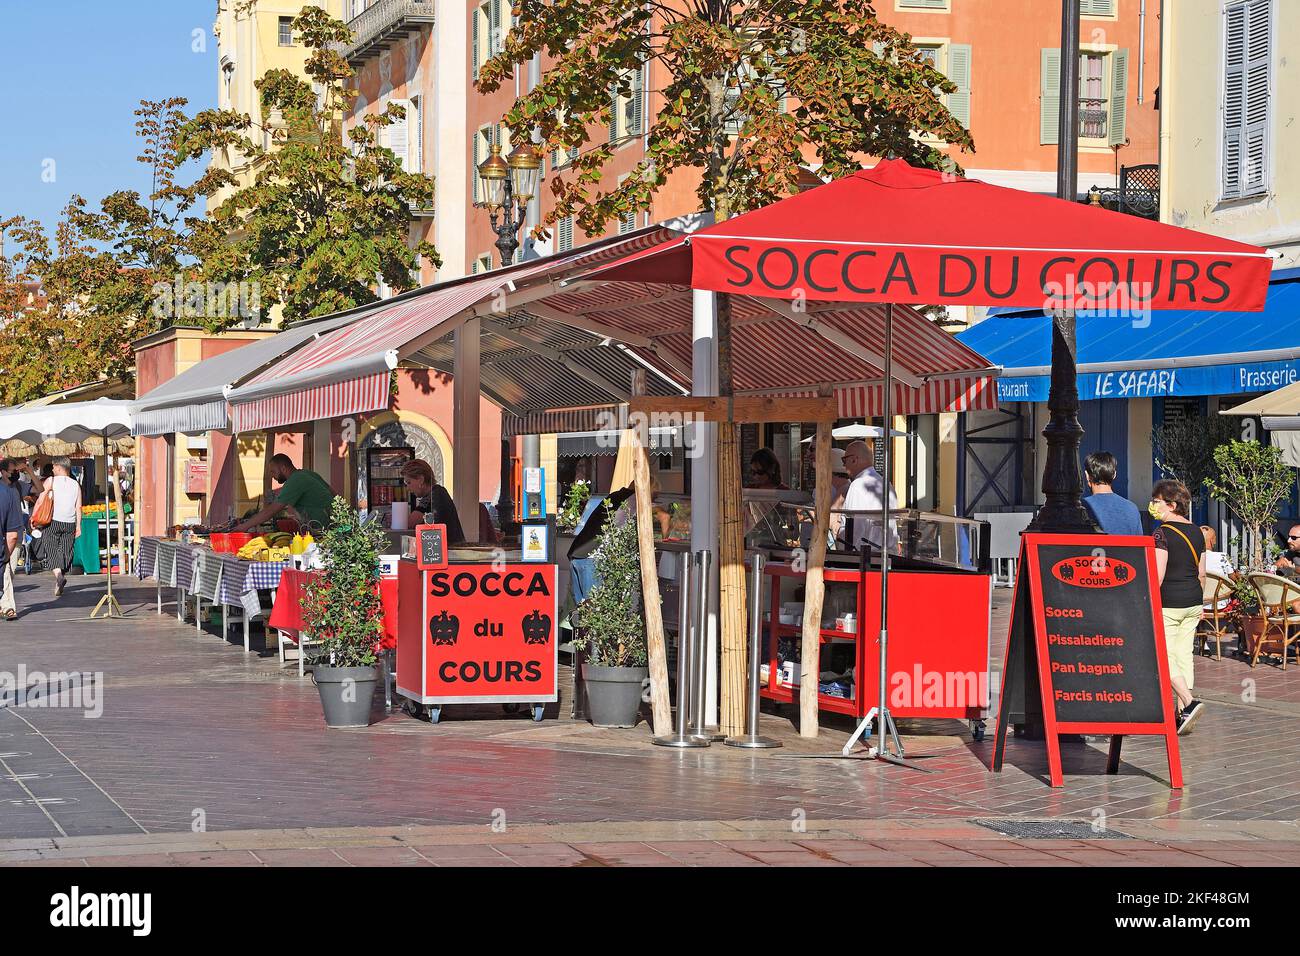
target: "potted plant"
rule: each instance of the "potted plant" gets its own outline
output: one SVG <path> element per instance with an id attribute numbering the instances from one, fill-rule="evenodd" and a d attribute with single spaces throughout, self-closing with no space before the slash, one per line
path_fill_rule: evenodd
<path id="1" fill-rule="evenodd" d="M 629 520 L 619 524 L 610 513 L 603 527 L 598 545 L 592 556 L 596 582 L 588 597 L 579 605 L 578 626 L 573 643 L 589 655 L 583 666 L 583 676 L 588 692 L 589 714 L 593 725 L 605 727 L 635 727 L 642 700 L 642 689 L 648 674 L 644 622 L 641 611 L 640 564 L 635 522 Z"/>
<path id="2" fill-rule="evenodd" d="M 557 530 L 564 534 L 573 534 L 576 530 L 591 495 L 591 487 L 589 482 L 584 479 L 576 479 L 568 490 L 563 503 L 557 514 L 556 520 Z"/>
<path id="3" fill-rule="evenodd" d="M 332 727 L 366 726 L 370 723 L 371 705 L 376 683 L 377 648 L 382 638 L 382 612 L 379 594 L 379 554 L 388 539 L 377 521 L 362 521 L 340 496 L 331 504 L 331 527 L 322 534 L 318 544 L 323 573 L 308 584 L 304 600 L 304 622 L 320 647 L 312 659 L 312 674 L 319 693 L 326 725 Z"/>

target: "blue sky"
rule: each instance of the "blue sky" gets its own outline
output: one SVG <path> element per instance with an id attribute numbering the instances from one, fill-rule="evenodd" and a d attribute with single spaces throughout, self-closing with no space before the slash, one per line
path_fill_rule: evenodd
<path id="1" fill-rule="evenodd" d="M 216 11 L 216 0 L 125 0 L 119 4 L 93 0 L 0 1 L 0 164 L 0 219 L 17 213 L 42 220 L 52 234 L 59 211 L 74 192 L 83 195 L 93 209 L 106 194 L 121 188 L 149 189 L 143 166 L 134 161 L 139 152 L 134 127 L 139 100 L 185 96 L 189 114 L 216 105 L 216 43 L 211 33 Z M 197 163 L 190 165 L 188 182 L 200 171 Z"/>

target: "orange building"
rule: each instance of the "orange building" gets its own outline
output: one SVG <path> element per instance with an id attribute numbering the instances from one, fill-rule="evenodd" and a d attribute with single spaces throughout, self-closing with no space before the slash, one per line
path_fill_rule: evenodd
<path id="1" fill-rule="evenodd" d="M 474 208 L 477 165 L 487 158 L 493 141 L 510 150 L 501 118 L 529 81 L 528 65 L 494 94 L 479 94 L 474 87 L 479 65 L 499 50 L 510 23 L 510 0 L 350 0 L 345 9 L 355 40 L 345 52 L 357 73 L 358 101 L 353 119 L 397 101 L 408 107 L 407 122 L 388 130 L 389 143 L 409 165 L 437 177 L 437 210 L 418 210 L 411 235 L 432 241 L 445 261 L 437 279 L 490 268 L 497 258 L 486 214 Z M 1060 13 L 1057 0 L 879 0 L 877 15 L 903 32 L 959 87 L 947 97 L 949 109 L 972 131 L 976 151 L 954 150 L 953 157 L 970 175 L 995 183 L 1040 192 L 1055 192 Z M 1118 186 L 1118 168 L 1158 163 L 1159 0 L 1082 0 L 1080 67 L 1081 129 L 1078 193 Z M 633 170 L 643 156 L 646 121 L 659 110 L 657 65 L 614 121 L 615 156 L 606 173 L 609 185 Z M 623 231 L 695 212 L 698 174 L 675 174 L 659 192 L 650 210 L 610 226 L 608 232 Z M 581 230 L 561 221 L 539 254 L 587 241 Z M 546 156 L 544 175 L 562 174 L 566 156 Z M 550 211 L 550 193 L 542 187 L 541 213 Z M 433 282 L 435 273 L 426 265 L 421 278 Z"/>

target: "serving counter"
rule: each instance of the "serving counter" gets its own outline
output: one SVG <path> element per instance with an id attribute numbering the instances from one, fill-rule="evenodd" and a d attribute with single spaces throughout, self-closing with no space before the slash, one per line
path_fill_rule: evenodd
<path id="1" fill-rule="evenodd" d="M 426 562 L 419 556 L 402 556 L 397 569 L 398 611 L 396 685 L 406 711 L 438 722 L 445 704 L 501 704 L 510 713 L 523 704 L 531 707 L 533 720 L 542 720 L 545 704 L 558 701 L 558 565 L 523 561 L 520 551 L 493 547 L 451 547 L 442 561 Z"/>

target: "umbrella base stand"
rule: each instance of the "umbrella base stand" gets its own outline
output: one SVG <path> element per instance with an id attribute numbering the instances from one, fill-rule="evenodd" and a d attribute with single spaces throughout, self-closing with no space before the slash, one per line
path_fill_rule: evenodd
<path id="1" fill-rule="evenodd" d="M 114 618 L 125 618 L 126 616 L 115 596 L 109 590 L 99 601 L 89 615 L 90 619 L 97 619 L 103 610 L 103 617 L 98 619 L 106 620 Z"/>
<path id="2" fill-rule="evenodd" d="M 888 709 L 873 707 L 862 720 L 842 749 L 841 754 L 849 757 L 854 745 L 858 740 L 870 735 L 871 723 L 879 716 L 881 724 L 878 745 L 869 748 L 867 757 L 921 772 L 929 773 L 933 771 L 905 759 L 904 749 L 894 721 Z M 892 753 L 888 747 L 891 740 L 895 749 Z"/>

